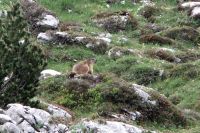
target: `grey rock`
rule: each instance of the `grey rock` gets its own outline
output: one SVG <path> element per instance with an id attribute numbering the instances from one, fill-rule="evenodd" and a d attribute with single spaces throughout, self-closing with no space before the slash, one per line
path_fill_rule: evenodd
<path id="1" fill-rule="evenodd" d="M 16 133 L 22 133 L 22 132 L 27 133 L 45 132 L 54 133 L 65 133 L 68 129 L 68 127 L 66 125 L 60 124 L 56 122 L 54 123 L 52 118 L 54 117 L 58 117 L 65 120 L 71 120 L 71 118 L 72 116 L 66 111 L 50 104 L 48 110 L 52 111 L 51 112 L 51 114 L 41 109 L 32 108 L 28 106 L 24 106 L 20 104 L 10 104 L 8 105 L 7 106 L 7 110 L 1 110 L 6 114 L 0 114 L 0 132 L 5 132 L 3 131 L 10 133 L 15 133 L 15 132 L 11 132 L 14 131 L 16 127 L 17 128 L 16 131 Z M 54 124 L 50 123 L 53 122 Z"/>
<path id="2" fill-rule="evenodd" d="M 4 110 L 2 109 L 0 109 L 0 114 L 4 114 Z"/>
<path id="3" fill-rule="evenodd" d="M 22 133 L 18 126 L 15 125 L 15 124 L 8 122 L 4 124 L 5 125 L 0 126 L 0 132 L 3 133 L 1 132 L 6 133 Z"/>
<path id="4" fill-rule="evenodd" d="M 43 70 L 41 73 L 40 79 L 45 79 L 51 77 L 53 77 L 61 75 L 61 72 L 56 71 L 51 69 L 45 69 L 47 70 Z"/>
<path id="5" fill-rule="evenodd" d="M 53 38 L 50 34 L 44 33 L 39 33 L 37 37 L 37 40 L 40 42 L 44 43 L 48 43 L 52 41 L 53 39 Z"/>
<path id="6" fill-rule="evenodd" d="M 0 13 L 0 19 L 2 17 L 6 17 L 7 15 L 7 11 L 5 10 L 1 10 Z"/>
<path id="7" fill-rule="evenodd" d="M 101 123 L 93 121 L 83 121 L 82 124 L 85 128 L 84 133 L 88 133 L 92 132 L 99 133 L 141 133 L 146 132 L 153 133 L 152 131 L 148 131 L 142 128 L 135 126 L 127 124 L 121 122 L 111 121 L 106 121 Z M 82 133 L 84 132 L 79 129 L 78 129 L 74 132 L 78 132 Z"/>
<path id="8" fill-rule="evenodd" d="M 0 125 L 1 125 L 7 122 L 12 122 L 12 120 L 8 115 L 0 114 Z"/>
<path id="9" fill-rule="evenodd" d="M 59 22 L 59 20 L 55 17 L 52 15 L 45 15 L 41 20 L 37 22 L 37 25 L 42 27 L 50 29 L 54 29 L 58 28 Z"/>
<path id="10" fill-rule="evenodd" d="M 47 109 L 50 114 L 54 117 L 59 117 L 70 120 L 72 117 L 68 112 L 64 110 L 53 105 L 49 105 Z"/>
<path id="11" fill-rule="evenodd" d="M 62 124 L 58 124 L 59 133 L 66 133 L 68 131 L 68 127 L 66 125 Z"/>

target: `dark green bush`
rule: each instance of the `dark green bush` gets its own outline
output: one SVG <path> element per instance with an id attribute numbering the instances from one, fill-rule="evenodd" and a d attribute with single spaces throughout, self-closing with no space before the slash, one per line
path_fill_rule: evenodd
<path id="1" fill-rule="evenodd" d="M 21 13 L 19 4 L 16 4 L 11 7 L 11 11 L 8 11 L 8 14 L 6 18 L 0 20 L 0 58 L 1 56 L 0 63 L 0 101 L 0 106 L 4 106 L 12 102 L 18 102 L 26 104 L 30 102 L 28 101 L 35 96 L 37 91 L 35 87 L 38 85 L 38 78 L 40 75 L 40 71 L 44 69 L 46 63 L 44 59 L 44 56 L 40 47 L 36 45 L 31 44 L 29 41 L 29 34 L 27 31 L 27 24 L 23 17 Z M 5 81 L 5 76 L 9 76 L 9 79 Z"/>

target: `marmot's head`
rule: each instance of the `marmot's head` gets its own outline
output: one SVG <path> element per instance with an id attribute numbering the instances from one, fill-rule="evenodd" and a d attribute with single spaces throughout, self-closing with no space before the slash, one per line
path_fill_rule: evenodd
<path id="1" fill-rule="evenodd" d="M 90 64 L 95 64 L 96 63 L 96 59 L 94 58 L 89 58 L 91 59 L 87 59 L 87 63 Z"/>

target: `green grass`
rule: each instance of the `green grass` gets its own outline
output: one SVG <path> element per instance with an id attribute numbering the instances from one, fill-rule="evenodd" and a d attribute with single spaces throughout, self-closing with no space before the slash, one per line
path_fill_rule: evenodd
<path id="1" fill-rule="evenodd" d="M 196 61 L 186 63 L 181 65 L 147 57 L 130 56 L 127 55 L 119 59 L 115 60 L 108 57 L 107 54 L 98 54 L 84 47 L 75 45 L 70 45 L 68 46 L 59 47 L 53 46 L 44 46 L 44 49 L 49 52 L 48 59 L 48 64 L 47 68 L 56 70 L 65 73 L 69 73 L 76 59 L 77 61 L 92 57 L 96 57 L 97 61 L 94 67 L 94 71 L 96 74 L 110 72 L 114 73 L 119 77 L 133 83 L 137 83 L 144 84 L 155 89 L 170 98 L 176 97 L 180 98 L 180 102 L 176 106 L 182 109 L 189 108 L 200 112 L 200 81 L 199 76 L 200 64 L 198 60 Z M 58 16 L 60 20 L 68 22 L 75 22 L 80 24 L 83 26 L 84 32 L 91 35 L 101 33 L 106 31 L 101 28 L 96 27 L 91 21 L 91 17 L 101 12 L 110 12 L 114 11 L 127 10 L 131 12 L 139 22 L 139 29 L 136 30 L 132 31 L 130 30 L 112 34 L 112 43 L 109 47 L 116 46 L 135 49 L 142 52 L 154 48 L 160 48 L 162 47 L 174 49 L 176 50 L 175 54 L 181 53 L 185 53 L 189 50 L 192 52 L 199 53 L 200 51 L 199 47 L 194 45 L 192 42 L 180 41 L 175 45 L 171 46 L 167 45 L 161 46 L 158 44 L 144 44 L 139 42 L 140 32 L 140 28 L 147 24 L 147 20 L 138 14 L 138 8 L 141 8 L 141 4 L 132 5 L 130 1 L 125 4 L 126 5 L 118 4 L 113 5 L 108 9 L 104 0 L 38 0 L 43 6 L 51 10 Z M 186 12 L 178 12 L 176 9 L 176 0 L 156 0 L 156 6 L 160 8 L 160 12 L 155 15 L 156 20 L 155 23 L 165 27 L 173 27 L 186 25 L 199 26 L 199 21 L 188 18 Z M 156 129 L 165 133 L 198 133 L 200 126 L 197 121 L 193 123 L 193 125 L 189 126 L 185 129 L 173 127 L 167 129 L 158 123 L 150 123 L 144 126 L 153 130 Z M 94 111 L 86 111 L 74 110 L 78 118 L 95 115 Z M 152 72 L 156 72 L 156 70 L 164 70 L 164 77 L 159 77 L 152 78 Z M 2 0 L 2 4 L 0 5 L 0 9 L 8 9 L 8 0 Z M 127 37 L 129 42 L 121 43 L 117 40 L 123 36 Z M 62 97 L 61 93 L 54 94 Z M 68 12 L 68 10 L 72 10 L 72 12 Z M 190 65 L 194 65 L 194 67 L 190 67 Z M 48 94 L 46 94 L 48 98 Z"/>
<path id="2" fill-rule="evenodd" d="M 137 82 L 137 72 L 140 76 L 139 77 L 145 76 L 143 72 L 149 72 L 150 68 L 159 70 L 163 70 L 167 74 L 164 79 L 160 79 L 160 78 L 148 83 L 147 86 L 151 87 L 166 95 L 168 97 L 178 96 L 182 100 L 176 105 L 182 109 L 189 108 L 200 112 L 200 105 L 198 96 L 200 92 L 199 86 L 200 86 L 199 80 L 197 76 L 193 78 L 185 78 L 185 69 L 181 69 L 181 66 L 164 61 L 150 58 L 146 57 L 140 58 L 136 56 L 132 57 L 128 56 L 115 60 L 111 59 L 106 55 L 100 55 L 93 52 L 87 49 L 81 47 L 71 46 L 66 46 L 68 47 L 60 48 L 50 47 L 51 51 L 53 51 L 53 55 L 59 54 L 61 55 L 66 54 L 75 59 L 80 60 L 90 57 L 94 57 L 97 58 L 97 63 L 94 68 L 95 69 L 95 73 L 110 72 L 116 73 L 118 76 L 127 80 L 134 83 Z M 74 0 L 56 0 L 58 1 L 50 0 L 38 0 L 42 5 L 56 13 L 61 20 L 71 22 L 76 22 L 80 23 L 83 27 L 85 32 L 92 35 L 92 32 L 97 33 L 106 32 L 102 29 L 97 27 L 92 23 L 90 19 L 95 15 L 100 12 L 107 12 L 123 10 L 127 10 L 131 12 L 136 18 L 139 22 L 139 26 L 142 27 L 148 22 L 142 16 L 138 15 L 138 9 L 142 4 L 133 5 L 129 2 L 124 5 L 119 4 L 113 5 L 109 8 L 106 7 L 106 3 L 104 1 L 88 0 L 80 0 L 82 1 Z M 188 17 L 186 12 L 178 12 L 176 9 L 176 2 L 173 0 L 160 0 L 155 3 L 162 10 L 155 16 L 156 20 L 155 23 L 162 26 L 167 27 L 183 26 L 185 24 L 194 25 L 198 25 L 198 21 L 192 20 Z M 111 46 L 118 46 L 135 49 L 142 51 L 144 51 L 155 48 L 160 48 L 161 46 L 156 44 L 142 44 L 138 41 L 140 36 L 139 29 L 134 31 L 125 31 L 118 33 L 113 34 Z M 59 61 L 59 58 L 58 61 L 49 60 L 48 68 L 54 69 L 63 72 L 70 72 L 72 65 L 76 62 L 70 61 Z M 163 47 L 175 49 L 178 53 L 183 53 L 189 49 L 192 49 L 199 53 L 199 48 L 192 43 L 183 41 L 177 40 L 177 45 L 171 45 L 173 46 L 165 45 L 161 47 Z M 153 129 L 157 129 L 167 133 L 174 132 L 195 132 L 199 127 L 195 124 L 187 129 L 184 129 L 173 127 L 171 129 L 167 129 L 156 123 Z M 129 41 L 124 44 L 118 42 L 118 38 L 123 36 L 127 37 Z M 90 114 L 76 110 L 77 116 L 81 117 L 83 115 L 90 116 Z M 170 76 L 171 70 L 177 67 L 178 71 L 174 73 L 179 75 L 177 76 Z M 65 7 L 72 10 L 71 14 L 66 11 L 68 10 L 64 10 Z M 199 65 L 198 61 L 196 61 L 196 67 L 200 66 Z M 153 125 L 152 123 L 147 127 L 151 127 Z M 189 68 L 188 71 L 192 71 Z M 188 63 L 193 64 L 194 62 Z"/>

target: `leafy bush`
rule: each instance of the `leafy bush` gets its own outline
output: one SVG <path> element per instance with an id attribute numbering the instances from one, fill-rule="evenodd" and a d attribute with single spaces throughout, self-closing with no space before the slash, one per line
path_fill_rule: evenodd
<path id="1" fill-rule="evenodd" d="M 12 102 L 20 102 L 26 104 L 30 102 L 28 101 L 36 95 L 36 87 L 38 82 L 38 78 L 40 75 L 40 71 L 44 68 L 46 63 L 44 59 L 44 56 L 40 47 L 36 45 L 30 44 L 29 39 L 29 34 L 27 31 L 27 25 L 21 13 L 19 4 L 11 6 L 11 11 L 8 11 L 8 14 L 6 18 L 0 20 L 0 58 L 1 56 L 0 63 L 0 101 L 0 106 L 4 106 Z M 9 79 L 5 80 L 5 78 L 7 75 Z"/>
<path id="2" fill-rule="evenodd" d="M 90 84 L 86 80 L 80 79 L 68 79 L 64 76 L 59 76 L 59 77 L 47 79 L 47 80 L 41 82 L 40 86 L 37 88 L 42 91 L 42 97 L 45 97 L 50 100 L 56 100 L 56 102 L 67 107 L 71 108 L 75 108 L 86 105 L 88 101 L 88 89 L 90 88 Z"/>

